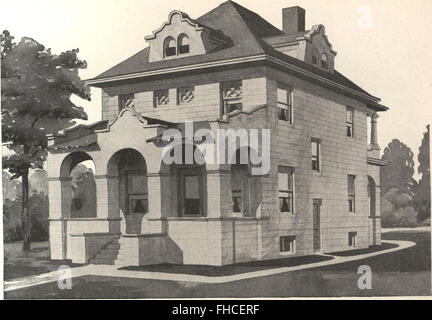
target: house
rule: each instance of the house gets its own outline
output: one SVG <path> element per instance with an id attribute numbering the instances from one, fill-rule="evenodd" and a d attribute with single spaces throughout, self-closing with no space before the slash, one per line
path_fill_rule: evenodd
<path id="1" fill-rule="evenodd" d="M 49 136 L 48 166 L 50 210 L 50 242 L 52 259 L 70 259 L 74 262 L 125 265 L 139 265 L 164 263 L 218 265 L 361 248 L 381 244 L 379 188 L 380 151 L 377 141 L 377 113 L 388 109 L 380 101 L 335 70 L 336 55 L 322 24 L 305 31 L 305 11 L 299 7 L 282 8 L 283 30 L 278 29 L 255 13 L 232 1 L 227 1 L 197 19 L 177 10 L 172 11 L 158 29 L 144 38 L 149 45 L 136 54 L 87 82 L 92 86 L 102 88 L 102 121 L 89 125 L 80 125 Z M 72 192 L 70 172 L 78 164 L 91 161 L 94 166 L 95 194 L 79 200 Z M 217 151 L 233 148 L 215 161 L 210 157 L 211 146 Z M 176 152 L 180 152 L 180 161 L 168 161 Z M 234 140 L 220 134 L 230 131 Z M 261 173 L 252 171 L 258 167 L 261 160 Z M 180 136 L 174 149 L 176 131 Z"/>

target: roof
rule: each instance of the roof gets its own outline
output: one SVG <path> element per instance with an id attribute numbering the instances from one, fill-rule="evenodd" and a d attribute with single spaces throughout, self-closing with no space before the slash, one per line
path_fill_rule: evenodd
<path id="1" fill-rule="evenodd" d="M 159 61 L 149 62 L 149 46 L 139 52 L 92 79 L 86 80 L 92 85 L 103 84 L 105 79 L 132 74 L 151 72 L 156 72 L 160 69 L 166 69 L 191 65 L 216 62 L 220 60 L 226 60 L 238 58 L 244 58 L 259 55 L 267 55 L 336 83 L 347 88 L 368 96 L 371 99 L 379 101 L 379 99 L 373 96 L 355 84 L 336 70 L 332 73 L 317 68 L 305 62 L 292 57 L 278 51 L 266 42 L 269 38 L 273 37 L 277 38 L 286 36 L 285 33 L 268 22 L 257 14 L 232 1 L 226 1 L 204 15 L 193 21 L 208 28 L 220 31 L 226 36 L 231 38 L 233 45 L 223 49 L 205 54 Z M 300 34 L 295 34 L 294 37 L 302 35 Z"/>

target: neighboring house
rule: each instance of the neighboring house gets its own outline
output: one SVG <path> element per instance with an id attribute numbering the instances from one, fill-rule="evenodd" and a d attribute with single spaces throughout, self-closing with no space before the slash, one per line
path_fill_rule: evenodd
<path id="1" fill-rule="evenodd" d="M 50 200 L 50 238 L 52 259 L 71 259 L 75 262 L 132 265 L 167 263 L 217 265 L 359 248 L 381 243 L 379 193 L 379 167 L 383 164 L 377 142 L 377 112 L 388 110 L 379 101 L 334 69 L 336 55 L 321 24 L 305 31 L 305 11 L 299 7 L 283 8 L 283 32 L 254 13 L 230 0 L 197 19 L 192 19 L 184 12 L 172 11 L 162 26 L 146 37 L 149 46 L 95 78 L 88 80 L 88 84 L 102 89 L 102 121 L 88 126 L 80 125 L 49 137 L 48 169 Z M 193 121 L 194 130 L 206 128 L 216 137 L 216 129 L 270 129 L 270 169 L 262 175 L 251 175 L 252 164 L 197 163 L 168 165 L 162 160 L 164 147 L 170 144 L 161 137 L 167 129 L 180 129 L 185 136 L 185 121 Z M 72 196 L 70 172 L 77 164 L 90 160 L 94 162 L 96 187 L 96 210 L 90 210 L 87 217 L 71 216 Z M 206 142 L 194 141 L 197 154 Z M 245 151 L 263 153 L 261 142 L 256 150 L 250 148 Z M 371 118 L 369 142 L 367 128 L 367 118 Z"/>

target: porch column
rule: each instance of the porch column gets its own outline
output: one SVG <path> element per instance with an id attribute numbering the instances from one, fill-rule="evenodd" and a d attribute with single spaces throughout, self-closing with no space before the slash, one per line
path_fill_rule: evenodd
<path id="1" fill-rule="evenodd" d="M 101 175 L 95 175 L 96 188 L 97 218 L 100 219 L 107 219 L 109 222 L 109 231 L 115 233 L 120 232 L 120 223 L 121 219 L 119 205 L 119 199 L 118 178 L 117 176 Z"/>
<path id="2" fill-rule="evenodd" d="M 72 198 L 71 181 L 71 177 L 48 177 L 49 193 L 49 229 L 50 245 L 51 259 L 58 260 L 66 259 L 66 245 L 67 223 L 66 219 L 70 217 L 71 205 Z"/>
<path id="3" fill-rule="evenodd" d="M 215 218 L 226 217 L 231 216 L 232 210 L 231 182 L 231 177 L 230 170 L 222 169 L 209 169 L 209 167 L 205 173 L 207 177 L 207 217 L 211 218 Z"/>
<path id="4" fill-rule="evenodd" d="M 169 216 L 168 215 L 171 202 L 171 191 L 169 181 L 169 175 L 165 173 L 161 173 L 147 173 L 148 181 L 148 213 L 144 216 L 142 228 L 142 233 L 162 233 L 163 231 L 161 218 Z"/>
<path id="5" fill-rule="evenodd" d="M 378 116 L 376 112 L 375 112 L 371 114 L 371 131 L 369 149 L 372 150 L 380 150 L 377 139 L 377 120 Z"/>

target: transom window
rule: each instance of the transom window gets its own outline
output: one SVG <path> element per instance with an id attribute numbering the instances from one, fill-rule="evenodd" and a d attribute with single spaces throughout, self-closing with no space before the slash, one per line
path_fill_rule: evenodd
<path id="1" fill-rule="evenodd" d="M 180 105 L 192 103 L 194 99 L 194 86 L 184 86 L 186 87 L 181 87 L 177 89 L 177 103 Z"/>
<path id="2" fill-rule="evenodd" d="M 134 106 L 134 94 L 122 94 L 118 96 L 118 105 L 119 111 L 120 111 L 126 108 L 130 108 Z"/>
<path id="3" fill-rule="evenodd" d="M 281 236 L 280 239 L 280 252 L 291 253 L 295 253 L 295 243 L 296 237 L 294 236 Z"/>
<path id="4" fill-rule="evenodd" d="M 222 90 L 222 114 L 225 115 L 231 112 L 238 110 L 242 110 L 242 81 L 240 80 L 234 81 L 224 82 L 221 84 Z"/>
<path id="5" fill-rule="evenodd" d="M 181 54 L 189 53 L 189 39 L 187 35 L 185 34 L 181 34 L 178 38 L 178 53 Z"/>
<path id="6" fill-rule="evenodd" d="M 353 175 L 348 175 L 348 202 L 349 212 L 355 213 L 355 176 Z"/>
<path id="7" fill-rule="evenodd" d="M 287 212 L 294 213 L 293 206 L 293 168 L 285 166 L 278 166 L 278 178 L 279 200 L 279 208 L 280 212 Z"/>
<path id="8" fill-rule="evenodd" d="M 154 91 L 153 96 L 154 94 L 154 107 L 158 107 L 166 105 L 170 104 L 169 103 L 169 90 L 167 89 L 160 89 L 162 90 L 158 90 Z"/>
<path id="9" fill-rule="evenodd" d="M 348 137 L 353 137 L 354 135 L 354 112 L 352 108 L 351 107 L 347 107 L 346 110 L 346 129 L 347 129 L 346 133 Z"/>
<path id="10" fill-rule="evenodd" d="M 170 37 L 169 37 L 165 39 L 164 44 L 164 56 L 167 57 L 178 55 L 177 54 L 176 42 L 174 38 Z"/>
<path id="11" fill-rule="evenodd" d="M 320 140 L 318 139 L 312 138 L 311 141 L 311 164 L 312 170 L 320 172 Z"/>
<path id="12" fill-rule="evenodd" d="M 322 68 L 327 70 L 328 68 L 328 60 L 327 55 L 323 53 L 321 56 L 321 66 Z"/>
<path id="13" fill-rule="evenodd" d="M 292 123 L 292 92 L 283 85 L 282 84 L 278 84 L 277 93 L 277 100 L 278 114 L 278 118 L 281 120 L 287 121 L 288 123 Z"/>

